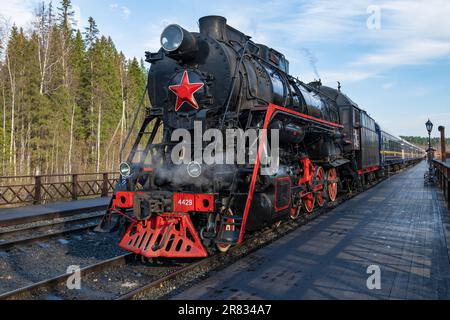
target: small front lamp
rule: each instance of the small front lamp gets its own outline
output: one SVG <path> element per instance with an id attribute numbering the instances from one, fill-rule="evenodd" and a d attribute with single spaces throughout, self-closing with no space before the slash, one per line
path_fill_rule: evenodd
<path id="1" fill-rule="evenodd" d="M 125 162 L 120 165 L 120 174 L 121 174 L 123 178 L 128 178 L 130 177 L 132 172 L 131 167 L 128 163 Z"/>

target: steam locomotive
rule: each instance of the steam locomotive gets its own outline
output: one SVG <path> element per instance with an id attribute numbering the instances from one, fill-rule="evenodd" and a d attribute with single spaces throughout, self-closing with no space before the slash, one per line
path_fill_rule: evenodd
<path id="1" fill-rule="evenodd" d="M 271 225 L 285 219 L 299 219 L 330 202 L 336 201 L 339 192 L 351 192 L 393 171 L 420 161 L 424 156 L 424 151 L 386 132 L 360 107 L 338 89 L 323 86 L 320 81 L 307 84 L 289 75 L 289 63 L 283 54 L 262 44 L 254 43 L 250 37 L 228 25 L 224 17 L 208 16 L 200 19 L 198 33 L 190 32 L 177 25 L 167 26 L 161 36 L 161 50 L 156 53 L 146 53 L 146 61 L 151 63 L 147 90 L 153 107 L 146 110 L 146 115 L 127 161 L 120 166 L 121 177 L 106 216 L 99 227 L 100 231 L 120 229 L 122 234 L 120 248 L 146 257 L 193 258 L 205 257 L 218 251 L 225 252 L 233 246 L 243 242 L 245 234 Z M 235 129 L 245 142 L 227 149 L 246 160 L 242 163 L 235 160 L 204 164 L 202 160 L 206 150 L 219 143 L 218 135 L 204 139 L 206 133 L 212 129 L 224 134 Z M 186 134 L 200 133 L 201 137 L 180 142 L 180 130 Z M 258 140 L 256 149 L 250 142 L 247 132 L 256 132 Z M 273 131 L 278 133 L 277 145 L 269 137 Z M 278 151 L 276 159 L 268 157 L 270 149 Z M 220 158 L 224 153 L 214 150 L 212 158 Z M 262 174 L 268 167 L 277 169 Z M 179 161 L 173 161 L 174 153 Z"/>

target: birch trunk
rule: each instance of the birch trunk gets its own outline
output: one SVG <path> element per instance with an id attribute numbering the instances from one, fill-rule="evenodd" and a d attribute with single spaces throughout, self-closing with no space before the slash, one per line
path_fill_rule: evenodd
<path id="1" fill-rule="evenodd" d="M 15 163 L 15 144 L 14 139 L 15 139 L 14 135 L 15 131 L 15 109 L 16 87 L 15 78 L 14 76 L 11 69 L 11 65 L 10 61 L 9 54 L 6 54 L 6 59 L 8 72 L 9 76 L 11 91 L 11 122 L 10 145 L 10 166 L 14 166 L 14 171 L 16 174 Z"/>
<path id="2" fill-rule="evenodd" d="M 6 100 L 5 91 L 5 87 L 3 84 L 2 88 L 3 104 L 3 147 L 2 170 L 2 174 L 5 175 L 6 175 L 5 161 L 6 149 L 7 142 L 6 139 Z"/>
<path id="3" fill-rule="evenodd" d="M 70 136 L 69 151 L 68 170 L 69 173 L 72 173 L 72 159 L 73 141 L 73 135 L 74 125 L 75 111 L 76 105 L 74 104 L 72 109 L 72 113 L 70 131 Z"/>
<path id="4" fill-rule="evenodd" d="M 98 119 L 97 136 L 97 172 L 100 172 L 100 157 L 101 139 L 101 130 L 102 112 L 102 105 L 100 102 L 99 107 Z"/>

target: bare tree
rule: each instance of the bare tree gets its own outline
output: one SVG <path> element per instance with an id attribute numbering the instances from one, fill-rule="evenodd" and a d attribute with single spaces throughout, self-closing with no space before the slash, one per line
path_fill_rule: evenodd
<path id="1" fill-rule="evenodd" d="M 49 51 L 51 44 L 51 32 L 54 22 L 52 3 L 50 2 L 47 9 L 44 2 L 42 2 L 40 6 L 36 9 L 35 16 L 34 26 L 36 30 L 38 37 L 38 42 L 39 46 L 38 53 L 39 64 L 40 74 L 40 94 L 43 95 L 45 90 L 45 84 L 47 77 L 49 71 L 52 66 L 49 62 Z"/>
<path id="2" fill-rule="evenodd" d="M 99 105 L 98 118 L 97 138 L 97 172 L 100 172 L 100 164 L 101 146 L 101 131 L 102 113 L 102 105 L 100 101 Z"/>
<path id="3" fill-rule="evenodd" d="M 72 112 L 70 130 L 70 138 L 69 149 L 69 153 L 68 158 L 69 156 L 68 163 L 68 173 L 72 173 L 72 155 L 73 149 L 74 123 L 75 118 L 76 104 L 74 103 L 72 108 Z"/>
<path id="4" fill-rule="evenodd" d="M 2 43 L 2 47 L 5 49 L 3 54 L 8 74 L 8 78 L 10 87 L 11 94 L 11 116 L 10 149 L 10 157 L 9 161 L 10 167 L 14 167 L 14 170 L 16 174 L 15 157 L 15 135 L 14 137 L 15 129 L 15 115 L 16 93 L 16 77 L 12 69 L 11 62 L 11 58 L 7 49 L 7 43 L 10 37 L 11 24 L 9 20 L 3 18 L 1 23 L 2 27 L 2 34 L 0 38 Z"/>

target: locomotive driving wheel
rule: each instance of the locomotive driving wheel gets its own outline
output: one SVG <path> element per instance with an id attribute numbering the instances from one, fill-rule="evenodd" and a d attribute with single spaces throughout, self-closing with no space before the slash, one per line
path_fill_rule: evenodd
<path id="1" fill-rule="evenodd" d="M 304 208 L 308 214 L 310 214 L 314 211 L 315 203 L 315 198 L 316 198 L 313 192 L 306 194 L 303 198 L 303 204 Z"/>
<path id="2" fill-rule="evenodd" d="M 337 172 L 335 168 L 333 168 L 329 170 L 327 175 L 328 187 L 327 186 L 328 192 L 328 196 L 330 201 L 332 202 L 336 201 L 337 197 L 338 189 L 337 176 Z"/>
<path id="3" fill-rule="evenodd" d="M 302 205 L 300 202 L 296 207 L 292 207 L 290 213 L 290 219 L 294 221 L 298 220 L 301 216 L 301 213 Z"/>
<path id="4" fill-rule="evenodd" d="M 325 172 L 323 168 L 324 167 L 318 167 L 316 170 L 314 186 L 315 200 L 317 204 L 320 208 L 324 206 L 326 201 L 323 195 L 324 189 Z"/>
<path id="5" fill-rule="evenodd" d="M 227 231 L 235 231 L 236 228 L 234 224 L 236 220 L 232 219 L 227 219 L 225 225 L 223 226 L 221 224 L 222 219 L 219 215 L 218 218 L 218 225 L 219 231 L 222 226 L 226 232 Z M 225 253 L 229 251 L 232 246 L 233 245 L 229 244 L 216 243 L 217 248 L 221 253 Z M 234 216 L 234 214 L 231 208 L 229 208 L 227 216 Z M 226 208 L 221 209 L 224 211 L 225 209 Z"/>

